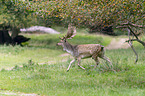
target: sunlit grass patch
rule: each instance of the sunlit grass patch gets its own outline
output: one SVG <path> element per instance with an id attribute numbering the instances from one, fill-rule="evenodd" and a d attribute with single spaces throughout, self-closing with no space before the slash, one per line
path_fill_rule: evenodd
<path id="1" fill-rule="evenodd" d="M 27 62 L 29 60 L 34 60 L 35 62 L 42 63 L 48 63 L 52 61 L 53 61 L 57 60 L 55 58 L 56 56 L 60 57 L 58 56 L 63 53 L 63 52 L 59 50 L 55 50 L 44 48 L 40 48 L 28 47 L 14 46 L 16 47 L 10 46 L 0 46 L 0 64 L 1 68 L 0 69 L 5 68 L 10 68 L 16 65 L 22 65 L 22 64 Z M 61 60 L 61 56 L 60 59 L 58 57 L 58 61 L 59 60 Z"/>

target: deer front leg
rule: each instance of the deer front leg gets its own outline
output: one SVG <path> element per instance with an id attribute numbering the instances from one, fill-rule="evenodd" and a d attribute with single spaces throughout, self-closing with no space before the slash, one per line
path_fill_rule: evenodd
<path id="1" fill-rule="evenodd" d="M 94 67 L 95 68 L 99 65 L 99 61 L 97 56 L 94 60 L 95 60 L 96 64 Z"/>
<path id="2" fill-rule="evenodd" d="M 76 59 L 73 59 L 70 63 L 68 67 L 67 72 L 68 72 L 70 67 L 73 62 L 75 62 Z"/>
<path id="3" fill-rule="evenodd" d="M 80 67 L 80 63 L 81 57 L 80 57 L 76 59 L 78 60 L 78 66 L 83 69 L 85 70 L 85 68 L 81 66 Z"/>

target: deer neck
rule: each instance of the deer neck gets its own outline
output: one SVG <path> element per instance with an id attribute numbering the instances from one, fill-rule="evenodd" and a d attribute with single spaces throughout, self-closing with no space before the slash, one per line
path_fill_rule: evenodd
<path id="1" fill-rule="evenodd" d="M 69 43 L 66 41 L 67 42 L 63 43 L 63 50 L 66 51 L 72 55 L 74 55 L 74 46 Z"/>

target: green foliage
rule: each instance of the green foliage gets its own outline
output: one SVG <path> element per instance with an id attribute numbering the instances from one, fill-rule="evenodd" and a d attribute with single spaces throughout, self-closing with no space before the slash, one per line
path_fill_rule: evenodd
<path id="1" fill-rule="evenodd" d="M 68 23 L 70 22 L 75 24 L 76 25 L 81 26 L 79 25 L 92 26 L 98 26 L 98 25 L 103 26 L 112 25 L 110 24 L 116 25 L 123 22 L 129 21 L 133 23 L 142 24 L 144 24 L 143 19 L 144 21 L 144 15 L 145 7 L 144 9 L 145 2 L 142 0 L 137 0 L 133 1 L 127 0 L 120 1 L 122 0 L 104 0 L 106 1 L 95 0 L 89 1 L 91 0 L 72 0 L 74 1 L 56 0 L 46 1 L 39 0 L 38 2 L 32 3 L 30 4 L 34 5 L 29 8 L 37 12 L 38 12 L 44 16 L 45 19 L 45 16 L 52 17 L 59 17 L 63 22 Z M 39 2 L 41 1 L 41 3 Z M 38 5 L 39 3 L 39 7 Z"/>
<path id="2" fill-rule="evenodd" d="M 32 19 L 32 15 L 33 11 L 29 10 L 28 7 L 28 2 L 24 2 L 23 0 L 1 0 L 0 3 L 1 6 L 0 7 L 1 12 L 0 13 L 0 26 L 2 27 L 9 26 L 19 28 L 29 26 L 31 25 L 29 25 L 32 20 L 30 19 Z"/>
<path id="3" fill-rule="evenodd" d="M 109 25 L 117 26 L 118 24 L 123 23 L 128 21 L 133 23 L 136 24 L 144 25 L 144 17 L 145 7 L 144 9 L 145 2 L 142 0 L 137 0 L 133 1 L 127 0 L 119 1 L 121 0 L 107 0 L 103 1 L 97 0 L 89 1 L 91 0 L 75 0 L 71 1 L 61 0 L 1 0 L 0 3 L 0 11 L 1 9 L 0 16 L 0 26 L 2 27 L 9 26 L 19 28 L 27 27 L 35 25 L 39 25 L 51 27 L 53 25 L 59 25 L 67 27 L 68 23 L 72 23 L 76 26 L 79 27 L 96 28 L 102 28 Z"/>

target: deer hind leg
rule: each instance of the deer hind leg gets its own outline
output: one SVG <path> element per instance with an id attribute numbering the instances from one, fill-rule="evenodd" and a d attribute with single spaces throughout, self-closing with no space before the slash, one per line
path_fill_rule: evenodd
<path id="1" fill-rule="evenodd" d="M 81 57 L 77 58 L 78 62 L 78 66 L 83 69 L 85 70 L 85 68 L 81 66 L 80 65 Z"/>
<path id="2" fill-rule="evenodd" d="M 73 59 L 70 63 L 68 67 L 67 71 L 69 71 L 69 69 L 72 63 L 75 62 L 76 59 Z"/>
<path id="3" fill-rule="evenodd" d="M 103 56 L 99 57 L 105 60 L 110 63 L 111 66 L 113 67 L 112 63 L 109 59 L 109 58 L 105 56 Z"/>

